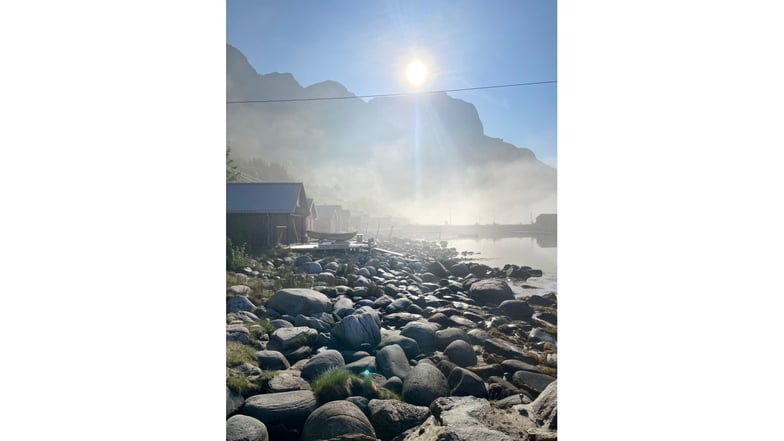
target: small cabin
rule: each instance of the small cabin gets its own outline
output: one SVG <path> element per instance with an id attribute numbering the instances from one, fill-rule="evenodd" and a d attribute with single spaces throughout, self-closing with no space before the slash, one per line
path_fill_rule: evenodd
<path id="1" fill-rule="evenodd" d="M 268 249 L 280 244 L 301 243 L 307 241 L 306 235 L 308 219 L 312 212 L 312 205 L 308 204 L 303 183 L 227 183 L 226 202 L 227 211 L 226 226 L 227 237 L 237 244 L 244 243 L 254 250 Z"/>

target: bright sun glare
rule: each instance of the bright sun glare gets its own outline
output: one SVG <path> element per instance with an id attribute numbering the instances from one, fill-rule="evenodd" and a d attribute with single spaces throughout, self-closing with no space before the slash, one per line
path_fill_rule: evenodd
<path id="1" fill-rule="evenodd" d="M 409 83 L 414 86 L 418 86 L 422 84 L 425 80 L 427 76 L 427 69 L 425 65 L 419 60 L 412 60 L 408 65 L 406 71 L 406 77 Z"/>

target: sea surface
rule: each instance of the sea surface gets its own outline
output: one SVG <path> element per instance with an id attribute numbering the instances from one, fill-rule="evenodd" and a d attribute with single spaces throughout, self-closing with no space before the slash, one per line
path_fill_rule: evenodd
<path id="1" fill-rule="evenodd" d="M 548 289 L 556 290 L 557 274 L 557 249 L 552 238 L 520 237 L 509 237 L 505 238 L 463 238 L 448 240 L 448 247 L 454 248 L 460 253 L 459 257 L 464 257 L 472 261 L 483 263 L 489 266 L 502 268 L 506 264 L 514 264 L 520 266 L 526 266 L 543 271 L 543 277 L 529 279 L 529 283 Z M 462 251 L 475 253 L 463 256 Z"/>

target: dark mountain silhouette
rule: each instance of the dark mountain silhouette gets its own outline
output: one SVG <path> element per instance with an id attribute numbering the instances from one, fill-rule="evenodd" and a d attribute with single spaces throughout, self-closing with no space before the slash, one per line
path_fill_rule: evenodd
<path id="1" fill-rule="evenodd" d="M 227 133 L 234 157 L 246 161 L 259 158 L 286 169 L 289 174 L 304 181 L 309 193 L 320 203 L 336 203 L 370 211 L 386 206 L 388 215 L 399 215 L 423 222 L 442 222 L 444 209 L 450 211 L 453 219 L 474 222 L 478 213 L 491 214 L 499 222 L 518 222 L 529 217 L 530 212 L 555 212 L 556 170 L 536 159 L 534 152 L 485 135 L 482 122 L 473 104 L 441 93 L 417 96 L 381 97 L 366 102 L 360 99 L 266 103 L 231 104 L 227 106 Z M 337 81 L 325 81 L 303 88 L 290 73 L 258 74 L 239 50 L 227 44 L 227 101 L 268 100 L 355 96 Z"/>

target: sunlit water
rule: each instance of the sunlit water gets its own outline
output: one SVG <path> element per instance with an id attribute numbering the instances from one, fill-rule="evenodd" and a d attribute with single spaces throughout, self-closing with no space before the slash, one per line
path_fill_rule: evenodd
<path id="1" fill-rule="evenodd" d="M 529 279 L 527 283 L 550 290 L 557 290 L 557 247 L 541 247 L 535 238 L 529 237 L 511 237 L 498 239 L 486 238 L 464 238 L 448 240 L 448 247 L 455 248 L 458 252 L 473 251 L 473 255 L 464 256 L 470 260 L 485 264 L 489 266 L 502 268 L 506 264 L 514 264 L 520 266 L 527 266 L 543 271 L 543 277 Z"/>

